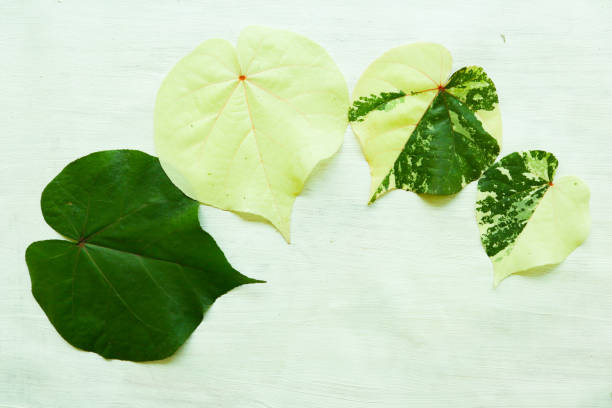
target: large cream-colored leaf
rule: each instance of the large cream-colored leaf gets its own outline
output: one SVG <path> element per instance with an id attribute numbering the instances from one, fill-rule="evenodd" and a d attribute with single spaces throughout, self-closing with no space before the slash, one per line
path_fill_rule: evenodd
<path id="1" fill-rule="evenodd" d="M 353 106 L 349 114 L 351 126 L 359 141 L 371 171 L 370 203 L 386 192 L 396 188 L 431 194 L 452 194 L 480 176 L 481 172 L 489 166 L 497 155 L 501 144 L 501 117 L 493 84 L 480 67 L 466 67 L 456 72 L 450 77 L 452 62 L 450 53 L 441 45 L 430 43 L 417 43 L 391 49 L 371 64 L 359 79 L 353 94 Z M 445 111 L 443 116 L 438 115 L 438 111 Z"/>
<path id="2" fill-rule="evenodd" d="M 552 182 L 558 163 L 552 153 L 536 150 L 520 153 L 513 153 L 503 158 L 488 169 L 478 183 L 478 193 L 476 214 L 483 245 L 493 264 L 494 270 L 494 284 L 497 285 L 509 275 L 542 266 L 559 264 L 587 238 L 590 228 L 589 201 L 590 194 L 588 188 L 578 177 L 564 177 L 557 181 Z"/>
<path id="3" fill-rule="evenodd" d="M 235 49 L 227 40 L 215 39 L 206 41 L 178 63 L 167 76 L 159 90 L 155 111 L 155 142 L 162 166 L 174 183 L 189 196 L 203 203 L 227 210 L 258 215 L 270 221 L 289 242 L 290 216 L 294 201 L 312 170 L 320 161 L 333 155 L 340 147 L 347 124 L 348 92 L 344 78 L 331 58 L 323 48 L 306 38 L 287 31 L 251 26 L 242 31 Z"/>

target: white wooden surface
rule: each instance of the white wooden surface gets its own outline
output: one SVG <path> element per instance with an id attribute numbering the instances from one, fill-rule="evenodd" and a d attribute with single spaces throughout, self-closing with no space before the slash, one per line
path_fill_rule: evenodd
<path id="1" fill-rule="evenodd" d="M 0 3 L 0 211 L 0 407 L 166 407 L 275 408 L 318 407 L 351 408 L 450 407 L 567 408 L 612 406 L 612 230 L 610 178 L 612 174 L 610 115 L 612 104 L 612 4 L 611 0 L 557 1 L 329 1 L 161 1 L 5 0 Z M 499 87 L 504 125 L 503 154 L 537 147 L 555 152 L 560 161 L 559 175 L 581 176 L 592 188 L 592 232 L 587 242 L 551 273 L 535 277 L 513 276 L 493 291 L 491 266 L 481 247 L 473 214 L 475 183 L 452 199 L 426 200 L 408 192 L 393 192 L 370 207 L 366 206 L 369 172 L 354 136 L 347 130 L 343 149 L 314 175 L 295 204 L 290 246 L 268 225 L 246 221 L 235 215 L 203 207 L 201 220 L 239 270 L 270 283 L 239 288 L 219 300 L 187 343 L 174 357 L 161 363 L 141 364 L 104 360 L 95 354 L 77 351 L 59 337 L 33 298 L 23 252 L 30 242 L 57 236 L 42 220 L 39 204 L 41 190 L 69 161 L 96 150 L 133 147 L 153 154 L 152 109 L 158 85 L 175 62 L 206 38 L 219 37 L 235 41 L 241 29 L 251 23 L 291 29 L 318 41 L 335 58 L 351 89 L 366 66 L 388 48 L 416 41 L 442 42 L 455 56 L 455 69 L 467 64 L 483 65 Z"/>

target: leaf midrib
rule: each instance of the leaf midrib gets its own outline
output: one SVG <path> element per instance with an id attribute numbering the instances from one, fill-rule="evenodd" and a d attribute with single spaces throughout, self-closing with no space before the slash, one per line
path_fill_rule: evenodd
<path id="1" fill-rule="evenodd" d="M 88 242 L 83 242 L 82 244 L 76 243 L 77 246 L 87 248 L 85 247 L 92 246 L 115 251 L 138 257 L 146 258 L 147 259 L 169 263 L 177 265 L 181 267 L 193 269 L 197 271 L 205 271 L 197 267 L 181 263 L 176 261 L 164 259 L 148 255 L 140 254 L 135 252 L 108 246 L 96 243 Z"/>
<path id="2" fill-rule="evenodd" d="M 148 323 L 143 320 L 131 307 L 114 286 L 110 280 L 95 261 L 92 256 L 86 248 L 82 247 L 83 250 L 96 270 L 97 270 L 104 280 L 114 293 L 127 310 L 140 322 L 147 327 L 162 333 L 166 333 L 163 330 Z"/>
<path id="3" fill-rule="evenodd" d="M 394 160 L 394 164 L 402 153 L 404 149 L 409 142 L 416 129 L 422 120 L 425 115 L 429 110 L 433 104 L 437 97 L 443 97 L 443 93 L 455 99 L 463 104 L 459 98 L 442 86 L 441 88 L 435 88 L 423 90 L 417 93 L 422 93 L 432 91 L 437 91 L 437 94 L 433 97 L 431 101 L 419 119 L 414 125 L 414 127 L 400 151 L 397 155 Z M 452 125 L 452 120 L 450 116 L 450 110 L 445 99 L 444 101 L 445 109 L 449 117 L 449 121 L 451 128 L 450 132 L 454 135 L 456 134 Z M 475 115 L 475 112 L 474 112 L 466 106 L 467 109 Z M 489 136 L 495 140 L 495 138 L 487 132 L 486 132 Z M 390 173 L 393 167 L 389 169 L 388 175 Z M 377 188 L 378 189 L 382 185 L 382 181 Z M 409 94 L 406 94 L 400 97 L 409 96 Z M 454 136 L 453 139 L 453 148 L 454 146 Z"/>

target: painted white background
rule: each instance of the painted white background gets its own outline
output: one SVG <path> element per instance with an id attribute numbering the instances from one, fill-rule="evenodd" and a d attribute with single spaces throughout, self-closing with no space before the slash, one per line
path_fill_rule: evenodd
<path id="1" fill-rule="evenodd" d="M 612 4 L 611 0 L 558 1 L 362 1 L 161 1 L 5 0 L 0 3 L 0 297 L 0 408 L 71 407 L 367 408 L 447 407 L 570 408 L 612 407 L 612 221 L 611 212 Z M 291 246 L 271 227 L 211 208 L 201 209 L 202 225 L 215 237 L 236 269 L 270 283 L 242 287 L 219 299 L 198 329 L 174 357 L 161 363 L 141 364 L 105 360 L 94 354 L 75 350 L 57 334 L 33 298 L 23 252 L 31 241 L 57 237 L 42 219 L 38 201 L 43 188 L 68 162 L 94 151 L 129 147 L 153 153 L 152 114 L 157 87 L 175 62 L 205 39 L 219 37 L 235 41 L 241 29 L 250 24 L 287 28 L 312 38 L 328 50 L 345 76 L 350 90 L 366 66 L 390 47 L 417 41 L 441 42 L 454 54 L 454 69 L 470 64 L 482 65 L 498 85 L 504 125 L 503 154 L 536 147 L 554 152 L 560 161 L 559 175 L 580 175 L 592 189 L 592 232 L 586 243 L 549 274 L 535 277 L 512 276 L 493 291 L 491 265 L 480 244 L 474 216 L 475 182 L 452 199 L 428 200 L 397 190 L 367 208 L 369 171 L 355 138 L 348 128 L 342 150 L 315 173 L 297 200 L 293 214 Z"/>

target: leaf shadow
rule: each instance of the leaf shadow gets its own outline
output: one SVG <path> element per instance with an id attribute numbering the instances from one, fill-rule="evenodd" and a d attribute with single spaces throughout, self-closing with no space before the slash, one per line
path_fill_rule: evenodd
<path id="1" fill-rule="evenodd" d="M 311 185 L 318 182 L 325 175 L 326 171 L 339 154 L 342 147 L 339 150 L 329 157 L 320 161 L 320 162 L 316 164 L 304 182 L 302 189 L 297 195 L 296 198 L 303 194 L 306 190 L 306 193 L 313 190 L 307 190 L 307 186 Z M 275 231 L 279 232 L 275 226 L 266 218 L 256 214 L 234 210 L 228 211 L 233 213 L 245 221 L 252 222 L 263 223 L 267 225 Z M 293 214 L 293 207 L 292 209 L 292 216 Z"/>
<path id="2" fill-rule="evenodd" d="M 273 230 L 279 232 L 270 221 L 264 217 L 259 215 L 241 211 L 235 210 L 228 210 L 203 203 L 199 201 L 200 207 L 212 208 L 238 217 L 243 220 L 248 222 L 252 222 L 261 223 L 266 225 Z M 206 220 L 200 211 L 199 216 L 199 220 L 202 228 L 206 231 Z"/>
<path id="3" fill-rule="evenodd" d="M 188 338 L 173 354 L 163 359 L 159 360 L 137 362 L 138 364 L 149 365 L 164 365 L 172 363 L 177 360 L 181 359 L 185 353 L 184 348 L 185 350 L 187 344 L 189 340 Z"/>
<path id="4" fill-rule="evenodd" d="M 267 224 L 274 229 L 276 228 L 273 225 L 269 220 L 262 216 L 256 214 L 234 210 L 231 210 L 230 213 L 234 213 L 242 219 L 246 221 L 253 222 L 261 222 Z"/>
<path id="5" fill-rule="evenodd" d="M 547 264 L 538 266 L 528 269 L 517 272 L 512 273 L 498 280 L 496 276 L 494 279 L 494 283 L 493 285 L 495 289 L 506 279 L 512 276 L 516 275 L 534 279 L 536 278 L 540 278 L 543 276 L 555 271 L 560 264 L 559 262 L 554 264 Z"/>
<path id="6" fill-rule="evenodd" d="M 554 264 L 548 264 L 539 266 L 515 273 L 517 275 L 524 276 L 530 278 L 535 278 L 540 277 L 554 271 L 559 265 L 559 262 Z"/>
<path id="7" fill-rule="evenodd" d="M 430 205 L 434 207 L 443 207 L 449 204 L 459 193 L 448 195 L 443 195 L 421 194 L 417 194 L 423 201 Z"/>
<path id="8" fill-rule="evenodd" d="M 185 346 L 189 340 L 188 338 L 173 354 L 165 358 L 158 360 L 139 361 L 119 359 L 117 358 L 107 358 L 98 354 L 98 357 L 108 362 L 118 362 L 131 363 L 141 365 L 163 365 L 171 363 L 181 358 L 184 353 Z M 99 354 L 93 351 L 81 349 L 72 345 L 71 345 L 75 350 L 82 351 L 90 353 Z"/>
<path id="9" fill-rule="evenodd" d="M 344 148 L 344 141 L 342 146 L 335 152 L 329 157 L 322 160 L 317 163 L 311 171 L 308 176 L 305 180 L 304 185 L 300 194 L 305 190 L 308 185 L 315 184 L 327 173 L 326 171 L 339 156 L 341 152 Z"/>

